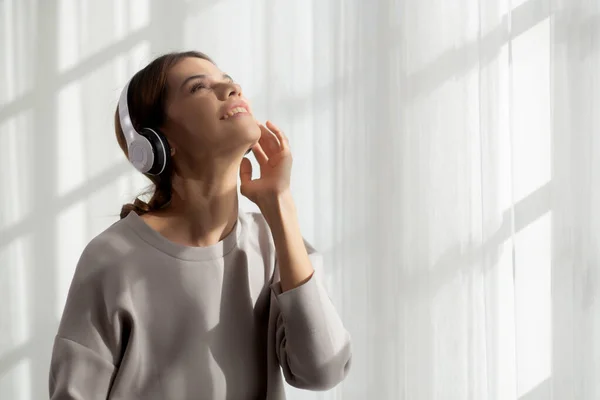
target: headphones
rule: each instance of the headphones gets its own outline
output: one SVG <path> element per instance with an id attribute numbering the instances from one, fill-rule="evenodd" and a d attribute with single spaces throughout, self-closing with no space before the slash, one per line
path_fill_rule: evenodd
<path id="1" fill-rule="evenodd" d="M 127 145 L 129 160 L 137 170 L 145 174 L 154 175 L 159 175 L 165 171 L 170 161 L 171 151 L 169 144 L 165 137 L 159 130 L 146 127 L 144 127 L 139 133 L 133 126 L 129 112 L 128 103 L 128 89 L 131 82 L 130 80 L 124 88 L 119 99 L 118 108 L 120 123 Z"/>

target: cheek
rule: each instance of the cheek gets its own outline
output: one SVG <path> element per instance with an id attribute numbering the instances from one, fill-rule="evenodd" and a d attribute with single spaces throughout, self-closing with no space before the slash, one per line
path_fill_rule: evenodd
<path id="1" fill-rule="evenodd" d="M 215 142 L 220 135 L 218 131 L 220 122 L 218 118 L 219 109 L 216 101 L 207 97 L 199 96 L 185 99 L 185 100 L 173 105 L 170 111 L 170 115 L 174 130 L 178 131 L 176 135 L 178 138 L 178 145 L 182 147 L 193 147 L 193 148 Z"/>
<path id="2" fill-rule="evenodd" d="M 218 110 L 212 102 L 206 101 L 197 101 L 187 106 L 184 118 L 186 122 L 185 125 L 190 130 L 197 132 L 204 129 L 213 130 L 218 121 Z"/>

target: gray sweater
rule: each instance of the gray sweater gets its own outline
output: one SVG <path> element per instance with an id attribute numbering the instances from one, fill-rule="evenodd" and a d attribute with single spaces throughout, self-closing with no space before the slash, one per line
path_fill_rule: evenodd
<path id="1" fill-rule="evenodd" d="M 258 399 L 279 400 L 285 398 L 282 375 L 291 386 L 313 390 L 327 390 L 342 381 L 348 372 L 351 358 L 350 338 L 320 281 L 321 256 L 306 242 L 306 246 L 316 274 L 300 287 L 281 293 L 276 256 L 270 230 L 261 214 L 240 212 L 236 228 L 222 241 L 210 247 L 187 247 L 170 241 L 151 228 L 133 211 L 93 239 L 82 253 L 73 278 L 54 345 L 50 371 L 50 399 L 108 399 L 180 400 L 193 399 Z"/>

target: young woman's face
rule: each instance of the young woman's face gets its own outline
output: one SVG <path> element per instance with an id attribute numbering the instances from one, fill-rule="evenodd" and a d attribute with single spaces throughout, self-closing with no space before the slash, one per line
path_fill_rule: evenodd
<path id="1" fill-rule="evenodd" d="M 252 114 L 248 101 L 244 98 L 240 86 L 211 62 L 200 58 L 186 58 L 178 63 L 169 71 L 167 83 L 168 87 L 168 95 L 166 105 L 166 123 L 164 129 L 168 139 L 177 152 L 187 154 L 193 158 L 209 156 L 213 157 L 226 156 L 238 151 L 244 153 L 260 139 L 261 131 Z"/>

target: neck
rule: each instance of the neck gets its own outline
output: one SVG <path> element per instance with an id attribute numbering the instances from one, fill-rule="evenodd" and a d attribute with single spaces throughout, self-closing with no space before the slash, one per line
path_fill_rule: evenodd
<path id="1" fill-rule="evenodd" d="M 238 216 L 237 176 L 238 170 L 234 163 L 229 162 L 222 167 L 217 165 L 209 166 L 203 166 L 202 173 L 189 173 L 192 171 L 183 171 L 179 168 L 175 171 L 172 181 L 173 189 L 171 203 L 164 211 L 162 221 L 157 228 L 164 235 L 173 241 L 192 246 L 207 246 L 215 244 L 223 239 L 234 229 Z"/>

